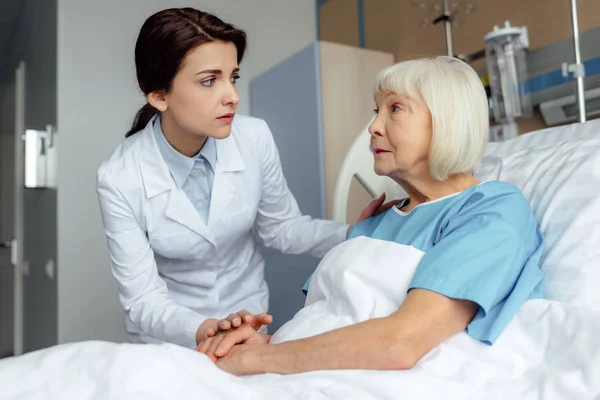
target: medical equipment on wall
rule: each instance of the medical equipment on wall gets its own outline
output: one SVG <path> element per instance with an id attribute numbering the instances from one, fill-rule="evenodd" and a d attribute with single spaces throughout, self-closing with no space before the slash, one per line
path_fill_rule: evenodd
<path id="1" fill-rule="evenodd" d="M 492 115 L 497 123 L 510 125 L 515 123 L 516 119 L 530 117 L 532 113 L 532 108 L 530 96 L 525 86 L 527 79 L 527 66 L 525 49 L 529 46 L 529 41 L 526 27 L 512 27 L 509 21 L 506 21 L 504 27 L 495 26 L 492 32 L 488 33 L 484 38 L 485 46 L 485 58 L 490 82 Z M 511 138 L 505 134 L 504 139 Z"/>
<path id="2" fill-rule="evenodd" d="M 551 126 L 575 121 L 582 122 L 580 118 L 578 103 L 579 100 L 577 94 L 570 95 L 556 98 L 540 103 L 540 111 L 546 125 Z M 588 117 L 595 116 L 600 114 L 600 86 L 584 91 L 584 117 Z"/>

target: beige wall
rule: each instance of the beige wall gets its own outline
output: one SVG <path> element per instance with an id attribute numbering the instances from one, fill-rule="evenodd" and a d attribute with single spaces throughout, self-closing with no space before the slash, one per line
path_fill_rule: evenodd
<path id="1" fill-rule="evenodd" d="M 332 202 L 339 171 L 345 156 L 357 136 L 362 130 L 373 114 L 371 110 L 374 108 L 373 94 L 373 83 L 378 72 L 393 63 L 393 54 L 326 42 L 321 42 L 320 47 L 323 117 L 325 164 L 327 210 L 327 217 L 332 217 Z M 353 186 L 350 191 L 347 214 L 353 217 L 355 222 L 362 209 L 368 204 L 370 197 L 360 186 Z"/>
<path id="2" fill-rule="evenodd" d="M 353 46 L 359 46 L 358 19 L 358 13 L 355 0 L 329 0 L 319 8 L 319 39 L 331 42 Z"/>

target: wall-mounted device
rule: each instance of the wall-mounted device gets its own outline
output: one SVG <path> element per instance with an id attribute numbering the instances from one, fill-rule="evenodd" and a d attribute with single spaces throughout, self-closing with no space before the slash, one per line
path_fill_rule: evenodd
<path id="1" fill-rule="evenodd" d="M 26 188 L 57 188 L 56 166 L 57 160 L 57 136 L 52 126 L 48 125 L 45 131 L 27 129 L 22 137 L 24 144 L 24 183 Z"/>
<path id="2" fill-rule="evenodd" d="M 540 103 L 540 110 L 545 122 L 549 126 L 573 121 L 577 121 L 579 109 L 576 94 L 566 96 Z M 600 88 L 595 88 L 585 91 L 584 94 L 586 109 L 586 118 L 600 114 Z"/>

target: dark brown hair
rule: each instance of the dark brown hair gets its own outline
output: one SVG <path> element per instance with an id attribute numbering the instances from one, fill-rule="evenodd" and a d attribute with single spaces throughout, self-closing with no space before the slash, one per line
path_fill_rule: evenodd
<path id="1" fill-rule="evenodd" d="M 246 33 L 225 22 L 214 15 L 191 8 L 173 8 L 161 11 L 149 17 L 142 26 L 137 39 L 135 49 L 135 61 L 138 84 L 144 95 L 156 91 L 162 91 L 169 92 L 174 78 L 179 70 L 187 54 L 201 44 L 214 41 L 232 42 L 237 47 L 237 60 L 239 64 L 244 56 L 246 45 Z M 142 130 L 158 111 L 147 102 L 138 112 L 126 137 L 130 136 Z"/>

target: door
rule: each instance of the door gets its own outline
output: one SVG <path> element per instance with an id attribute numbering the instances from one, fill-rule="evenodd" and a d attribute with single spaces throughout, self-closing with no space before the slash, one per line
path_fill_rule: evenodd
<path id="1" fill-rule="evenodd" d="M 23 220 L 24 193 L 23 142 L 21 137 L 25 129 L 25 65 L 21 62 L 18 66 L 15 73 L 15 81 L 4 91 L 0 111 L 0 271 L 0 357 L 23 354 L 23 245 Z"/>
<path id="2" fill-rule="evenodd" d="M 14 236 L 14 186 L 15 164 L 14 160 L 15 104 L 15 89 L 13 80 L 8 86 L 0 85 L 0 358 L 14 355 L 14 268 L 11 261 L 11 249 Z"/>

